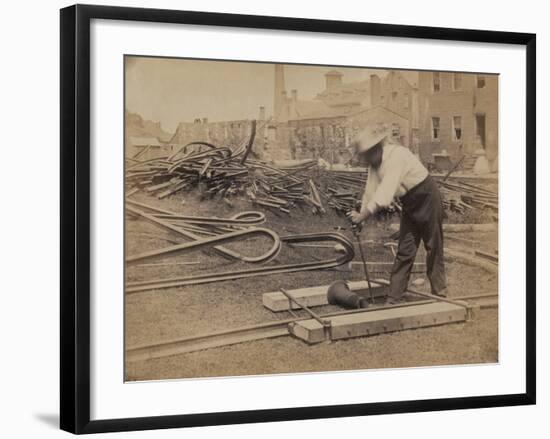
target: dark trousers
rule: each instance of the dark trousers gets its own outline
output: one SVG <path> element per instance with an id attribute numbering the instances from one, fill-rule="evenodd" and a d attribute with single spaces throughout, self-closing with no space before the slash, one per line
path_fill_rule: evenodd
<path id="1" fill-rule="evenodd" d="M 409 279 L 420 241 L 423 240 L 427 255 L 426 261 L 427 269 L 427 276 L 430 281 L 432 294 L 437 294 L 446 287 L 446 277 L 444 264 L 442 220 L 443 216 L 443 209 L 440 191 L 434 179 L 429 175 L 425 180 L 407 192 L 401 199 L 403 209 L 401 218 L 399 242 L 390 280 L 390 297 L 395 298 L 400 298 L 408 287 Z"/>

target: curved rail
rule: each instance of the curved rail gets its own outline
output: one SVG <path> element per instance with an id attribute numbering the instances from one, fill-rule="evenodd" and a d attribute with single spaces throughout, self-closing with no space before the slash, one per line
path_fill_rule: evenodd
<path id="1" fill-rule="evenodd" d="M 219 148 L 215 145 L 207 142 L 197 141 L 195 141 L 179 147 L 178 150 L 168 157 L 169 162 L 170 161 L 174 161 L 172 160 L 183 151 L 183 152 L 187 154 L 187 153 L 186 149 L 190 146 L 205 146 L 211 149 L 214 149 Z"/>
<path id="2" fill-rule="evenodd" d="M 250 228 L 205 238 L 198 240 L 175 245 L 159 249 L 149 251 L 130 256 L 126 258 L 126 263 L 131 264 L 155 258 L 172 255 L 178 253 L 199 248 L 209 247 L 215 244 L 227 243 L 258 236 L 266 236 L 273 241 L 273 245 L 267 252 L 260 256 L 255 258 L 255 262 L 266 262 L 276 257 L 281 249 L 281 241 L 278 235 L 271 230 L 263 228 Z"/>
<path id="3" fill-rule="evenodd" d="M 239 279 L 265 275 L 277 274 L 331 268 L 344 264 L 350 261 L 354 258 L 354 253 L 353 244 L 344 236 L 338 233 L 331 232 L 329 233 L 320 233 L 299 235 L 295 235 L 279 238 L 284 242 L 291 244 L 309 242 L 325 242 L 329 241 L 341 245 L 344 251 L 335 258 L 320 261 L 318 260 L 295 264 L 284 264 L 277 266 L 271 266 L 212 274 L 208 274 L 167 279 L 142 281 L 143 282 L 130 282 L 126 284 L 126 293 L 131 294 L 146 291 L 176 287 Z"/>
<path id="4" fill-rule="evenodd" d="M 181 221 L 180 224 L 174 224 L 166 220 L 157 217 L 156 214 L 173 214 L 173 212 L 126 199 L 126 211 L 134 215 L 142 218 L 171 231 L 196 241 L 204 240 L 205 238 L 196 233 L 205 233 L 205 230 L 197 229 L 195 225 Z M 264 262 L 276 256 L 275 252 L 273 248 L 263 255 L 257 256 L 245 256 L 222 246 L 218 245 L 213 248 L 223 256 L 249 263 L 253 263 Z M 135 205 L 155 212 L 155 214 L 150 214 L 136 208 Z M 243 218 L 239 219 L 239 215 L 235 215 L 232 219 L 243 220 Z M 250 217 L 251 212 L 244 212 L 242 213 Z M 264 215 L 258 212 L 257 219 Z"/>
<path id="5" fill-rule="evenodd" d="M 172 221 L 183 221 L 190 224 L 212 225 L 227 226 L 248 226 L 261 224 L 265 222 L 266 218 L 264 213 L 257 211 L 246 211 L 237 214 L 229 218 L 205 217 L 181 215 L 177 214 L 170 214 L 164 213 L 154 214 L 155 217 Z"/>

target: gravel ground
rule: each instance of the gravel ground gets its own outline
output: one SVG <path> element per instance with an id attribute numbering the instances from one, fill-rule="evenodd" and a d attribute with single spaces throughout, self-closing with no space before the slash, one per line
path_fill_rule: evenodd
<path id="1" fill-rule="evenodd" d="M 474 321 L 309 346 L 291 337 L 264 340 L 152 360 L 126 363 L 126 379 L 130 381 L 159 379 L 318 371 L 498 362 L 498 309 L 483 310 Z M 148 344 L 247 325 L 289 318 L 288 312 L 273 313 L 262 306 L 261 293 L 284 288 L 295 288 L 327 284 L 337 279 L 362 280 L 361 266 L 355 265 L 353 272 L 332 271 L 328 270 L 266 276 L 248 279 L 160 290 L 127 295 L 125 303 L 125 341 L 127 347 Z M 129 267 L 126 271 L 126 281 L 181 276 L 220 271 L 230 271 L 251 267 L 242 263 L 233 263 L 207 251 L 197 251 L 169 259 L 171 261 L 200 262 L 200 265 Z M 319 217 L 295 208 L 289 216 L 266 211 L 267 221 L 263 226 L 273 229 L 281 235 L 298 233 L 333 230 L 338 226 L 347 227 L 346 220 L 331 212 Z M 447 266 L 450 296 L 498 292 L 497 275 L 455 262 L 449 262 Z M 229 217 L 242 210 L 255 210 L 247 201 L 236 202 L 233 208 L 216 201 L 200 202 L 188 194 L 184 205 L 179 197 L 160 201 L 137 193 L 133 199 L 184 214 Z M 126 227 L 126 250 L 128 255 L 180 241 L 177 237 L 141 220 L 128 220 Z M 391 234 L 387 221 L 372 221 L 362 234 L 363 241 L 375 241 L 363 244 L 369 261 L 392 261 L 391 253 L 383 245 Z M 488 251 L 496 247 L 496 234 L 463 233 L 455 235 L 463 241 L 448 239 L 447 246 L 463 249 L 479 248 Z M 305 248 L 282 251 L 274 264 L 333 256 L 332 250 Z M 256 239 L 245 243 L 228 245 L 232 249 L 251 254 L 259 254 L 268 244 Z M 315 309 L 321 313 L 337 311 L 338 307 L 326 306 Z M 373 273 L 373 277 L 387 277 L 387 273 Z M 349 230 L 340 231 L 353 240 Z"/>

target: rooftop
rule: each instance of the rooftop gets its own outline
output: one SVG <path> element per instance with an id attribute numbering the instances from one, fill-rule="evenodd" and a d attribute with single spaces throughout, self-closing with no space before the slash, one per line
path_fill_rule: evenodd
<path id="1" fill-rule="evenodd" d="M 161 144 L 157 138 L 151 137 L 130 137 L 130 143 L 134 146 L 161 146 Z"/>

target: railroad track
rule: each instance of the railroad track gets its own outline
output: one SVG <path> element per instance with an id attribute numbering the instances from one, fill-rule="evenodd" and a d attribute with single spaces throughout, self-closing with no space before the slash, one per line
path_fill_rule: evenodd
<path id="1" fill-rule="evenodd" d="M 312 318 L 308 315 L 301 317 L 295 317 L 287 319 L 219 331 L 152 344 L 131 347 L 126 349 L 125 356 L 126 361 L 133 362 L 165 357 L 242 343 L 252 341 L 280 337 L 290 335 L 287 325 Z M 341 311 L 320 315 L 321 319 L 364 312 L 434 303 L 437 300 L 416 300 L 396 305 L 380 306 L 364 309 Z M 481 309 L 494 308 L 498 306 L 498 295 L 490 294 L 481 294 L 456 297 L 451 298 L 457 301 L 476 301 Z"/>

